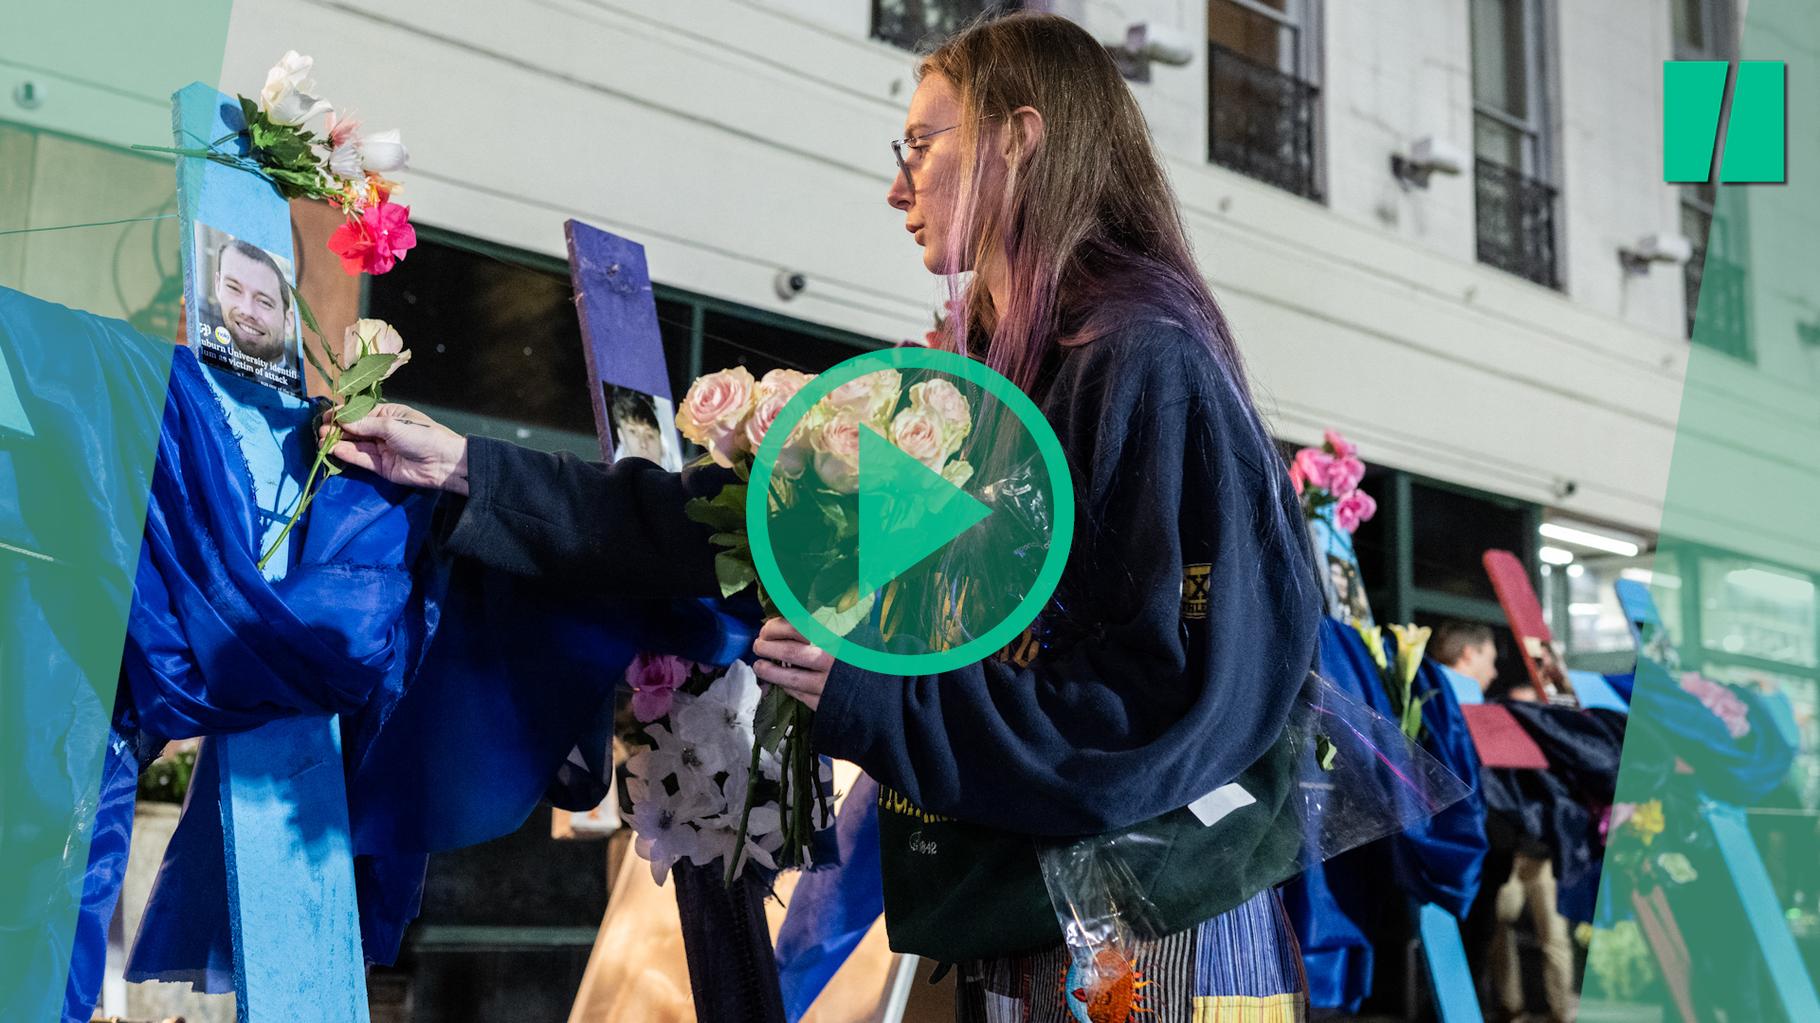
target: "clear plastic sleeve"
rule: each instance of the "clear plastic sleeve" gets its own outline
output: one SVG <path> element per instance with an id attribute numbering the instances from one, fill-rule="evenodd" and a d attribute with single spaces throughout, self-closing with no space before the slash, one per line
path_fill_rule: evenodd
<path id="1" fill-rule="evenodd" d="M 1243 854 L 1197 870 L 1224 878 L 1231 904 L 1283 881 L 1311 865 L 1421 823 L 1468 794 L 1469 786 L 1403 734 L 1396 724 L 1312 671 L 1304 682 L 1283 740 L 1272 754 L 1287 762 L 1289 783 L 1276 799 L 1264 792 L 1212 794 L 1194 826 L 1207 828 L 1210 855 L 1218 857 L 1234 844 Z M 1038 854 L 1044 879 L 1075 967 L 1069 986 L 1090 1001 L 1096 992 L 1112 990 L 1130 975 L 1138 945 L 1179 929 L 1181 922 L 1156 879 L 1158 862 L 1181 851 L 1181 824 L 1172 829 L 1145 826 L 1078 840 L 1040 844 Z M 1224 825 L 1233 838 L 1223 843 L 1216 832 Z"/>

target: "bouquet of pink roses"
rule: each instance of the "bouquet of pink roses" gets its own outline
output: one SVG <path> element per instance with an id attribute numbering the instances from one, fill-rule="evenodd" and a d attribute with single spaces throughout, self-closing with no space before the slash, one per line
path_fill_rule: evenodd
<path id="1" fill-rule="evenodd" d="M 841 384 L 816 403 L 795 425 L 774 465 L 769 495 L 773 544 L 785 536 L 793 555 L 792 589 L 819 623 L 842 636 L 871 613 L 876 594 L 860 590 L 851 553 L 858 528 L 860 430 L 871 430 L 958 488 L 966 483 L 974 471 L 960 451 L 973 426 L 970 402 L 953 383 L 936 377 L 906 387 L 897 370 L 880 370 Z M 682 435 L 706 449 L 704 459 L 733 470 L 738 480 L 712 497 L 690 501 L 688 516 L 715 529 L 716 569 L 723 595 L 731 596 L 753 586 L 766 615 L 777 610 L 756 576 L 745 510 L 753 458 L 784 407 L 814 377 L 794 370 L 775 369 L 756 379 L 742 366 L 705 375 L 692 384 L 675 418 Z M 781 766 L 782 845 L 776 860 L 782 868 L 808 865 L 808 841 L 826 815 L 826 795 L 809 741 L 813 712 L 781 690 L 768 687 L 756 711 L 750 771 L 755 799 L 762 758 L 775 757 Z M 744 823 L 735 849 L 745 848 Z M 728 878 L 734 877 L 738 862 L 728 863 Z"/>

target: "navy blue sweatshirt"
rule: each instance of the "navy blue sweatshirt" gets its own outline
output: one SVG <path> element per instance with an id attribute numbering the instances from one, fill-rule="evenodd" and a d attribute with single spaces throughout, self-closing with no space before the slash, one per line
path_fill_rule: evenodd
<path id="1" fill-rule="evenodd" d="M 1314 655 L 1322 605 L 1302 518 L 1280 457 L 1206 345 L 1165 322 L 1141 322 L 1061 353 L 1041 404 L 1069 459 L 1077 498 L 1076 536 L 1058 593 L 1035 627 L 1042 648 L 1022 667 L 1003 655 L 935 676 L 889 677 L 839 663 L 830 675 L 814 723 L 818 750 L 859 764 L 888 789 L 883 806 L 928 822 L 943 817 L 1026 835 L 1095 835 L 1163 815 L 1236 778 L 1277 742 Z"/>

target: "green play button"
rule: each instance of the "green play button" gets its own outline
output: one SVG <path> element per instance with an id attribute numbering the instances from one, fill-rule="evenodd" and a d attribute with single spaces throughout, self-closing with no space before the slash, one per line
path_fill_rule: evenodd
<path id="1" fill-rule="evenodd" d="M 979 362 L 951 353 L 908 347 L 857 355 L 813 379 L 781 409 L 756 453 L 746 498 L 746 520 L 754 567 L 769 601 L 804 634 L 845 662 L 890 674 L 933 674 L 984 659 L 1013 643 L 1048 601 L 1061 576 L 1073 533 L 1073 486 L 1061 445 L 1038 408 L 1015 385 Z"/>
<path id="2" fill-rule="evenodd" d="M 987 517 L 992 509 L 900 450 L 869 424 L 859 433 L 858 548 L 858 591 L 874 593 Z"/>

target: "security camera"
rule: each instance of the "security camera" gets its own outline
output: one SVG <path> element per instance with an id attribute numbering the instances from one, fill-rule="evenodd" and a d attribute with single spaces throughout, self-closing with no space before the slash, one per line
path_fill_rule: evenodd
<path id="1" fill-rule="evenodd" d="M 780 299 L 788 301 L 800 295 L 808 287 L 808 281 L 805 275 L 799 272 L 787 270 L 781 270 L 775 275 L 774 284 L 775 290 Z"/>
<path id="2" fill-rule="evenodd" d="M 1466 153 L 1445 139 L 1430 135 L 1419 138 L 1413 142 L 1407 155 L 1394 154 L 1391 161 L 1393 173 L 1399 180 L 1413 187 L 1426 188 L 1431 174 L 1457 175 L 1463 172 L 1468 162 Z"/>
<path id="3" fill-rule="evenodd" d="M 1672 233 L 1653 233 L 1644 237 L 1632 246 L 1620 248 L 1619 253 L 1620 262 L 1628 273 L 1637 274 L 1647 273 L 1651 264 L 1658 263 L 1683 264 L 1692 257 L 1692 243 L 1686 236 Z"/>
<path id="4" fill-rule="evenodd" d="M 1181 30 L 1171 26 L 1146 21 L 1132 24 L 1128 29 L 1123 49 L 1129 57 L 1153 63 L 1175 66 L 1190 64 L 1198 50 L 1194 40 Z"/>

